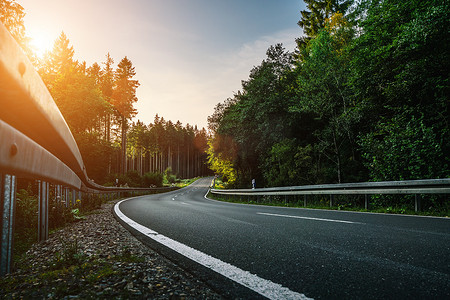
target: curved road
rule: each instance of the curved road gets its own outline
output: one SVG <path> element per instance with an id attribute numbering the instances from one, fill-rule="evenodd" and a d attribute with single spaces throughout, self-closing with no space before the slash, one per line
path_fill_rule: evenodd
<path id="1" fill-rule="evenodd" d="M 252 298 L 265 296 L 271 298 L 299 298 L 306 297 L 320 299 L 450 299 L 450 219 L 303 209 L 234 204 L 205 199 L 211 178 L 200 180 L 186 188 L 163 194 L 137 197 L 120 202 L 115 209 L 125 226 L 151 246 L 177 262 L 181 266 L 198 275 L 225 295 L 234 298 Z M 255 281 L 264 290 L 266 284 L 272 290 L 281 290 L 281 294 L 265 293 L 255 288 L 245 288 L 246 282 L 231 280 L 210 270 L 209 256 L 221 263 L 218 268 L 230 269 L 232 274 L 243 272 L 263 281 Z M 177 252 L 179 247 L 195 253 L 195 257 L 209 267 L 201 266 Z M 161 244 L 161 240 L 179 245 L 171 248 Z M 141 228 L 141 233 L 136 230 L 132 226 Z"/>

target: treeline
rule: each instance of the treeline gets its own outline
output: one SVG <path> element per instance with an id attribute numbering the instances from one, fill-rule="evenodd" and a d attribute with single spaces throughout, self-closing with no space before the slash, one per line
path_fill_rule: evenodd
<path id="1" fill-rule="evenodd" d="M 248 80 L 242 81 L 242 90 L 217 106 L 208 121 L 214 136 L 209 142 L 208 157 L 210 168 L 223 175 L 230 185 L 248 187 L 254 177 L 258 187 L 329 183 L 436 178 L 450 177 L 449 162 L 450 145 L 449 132 L 449 54 L 450 36 L 448 32 L 450 16 L 450 4 L 444 0 L 425 1 L 379 0 L 346 1 L 332 0 L 305 0 L 308 9 L 301 12 L 301 19 L 298 24 L 306 35 L 298 39 L 296 53 L 289 53 L 280 45 L 271 46 L 267 52 L 267 58 L 251 70 Z"/>
<path id="2" fill-rule="evenodd" d="M 167 172 L 179 178 L 192 178 L 198 176 L 204 176 L 211 173 L 206 164 L 206 156 L 207 142 L 209 137 L 205 129 L 198 130 L 196 126 L 184 125 L 179 121 L 175 123 L 165 120 L 156 115 L 153 123 L 146 125 L 139 121 L 133 123 L 128 133 L 128 150 L 127 148 L 129 169 L 136 170 L 141 176 L 148 172 L 155 173 L 162 173 Z"/>
<path id="3" fill-rule="evenodd" d="M 29 40 L 26 36 L 23 22 L 24 8 L 13 1 L 0 0 L 0 19 L 19 43 L 33 62 L 66 121 L 78 145 L 87 169 L 88 176 L 96 182 L 102 184 L 116 184 L 115 179 L 120 179 L 119 184 L 137 183 L 144 184 L 143 175 L 150 172 L 150 176 L 157 177 L 165 172 L 165 177 L 189 178 L 207 174 L 205 150 L 207 146 L 207 135 L 204 129 L 200 130 L 189 125 L 183 126 L 179 121 L 175 124 L 156 116 L 154 124 L 144 125 L 141 121 L 130 122 L 137 112 L 133 105 L 138 101 L 136 90 L 140 84 L 135 78 L 136 72 L 131 60 L 126 56 L 115 66 L 113 58 L 108 52 L 103 63 L 94 63 L 90 66 L 74 59 L 74 49 L 64 31 L 55 41 L 53 49 L 42 58 L 36 57 L 29 46 Z"/>
<path id="4" fill-rule="evenodd" d="M 156 116 L 153 124 L 146 125 L 139 121 L 131 123 L 131 119 L 137 112 L 132 104 L 137 101 L 136 92 L 139 82 L 133 79 L 135 71 L 131 61 L 126 57 L 121 60 L 114 70 L 113 66 L 114 62 L 108 52 L 105 62 L 87 67 L 85 63 L 79 63 L 73 59 L 73 49 L 63 32 L 55 43 L 54 48 L 40 64 L 39 71 L 75 137 L 87 168 L 88 175 L 97 182 L 104 184 L 114 182 L 116 177 L 120 179 L 119 184 L 136 182 L 140 180 L 127 180 L 123 175 L 130 177 L 142 176 L 148 172 L 163 174 L 169 167 L 174 175 L 180 178 L 188 178 L 206 174 L 207 170 L 205 163 L 207 156 L 203 155 L 207 137 L 205 130 L 200 130 L 189 125 L 183 126 L 179 121 L 175 124 Z"/>
<path id="5" fill-rule="evenodd" d="M 135 72 L 132 62 L 125 56 L 114 70 L 114 62 L 109 53 L 101 66 L 97 63 L 87 67 L 85 62 L 81 63 L 74 59 L 74 50 L 65 34 L 61 33 L 55 43 L 52 51 L 46 54 L 44 58 L 37 61 L 38 70 L 68 125 L 79 147 L 87 168 L 88 175 L 96 181 L 101 181 L 102 178 L 98 169 L 102 169 L 105 176 L 109 171 L 123 174 L 127 172 L 126 153 L 126 145 L 129 120 L 136 114 L 133 104 L 137 101 L 136 92 L 139 83 L 133 79 Z M 113 159 L 118 159 L 118 167 L 114 168 L 117 164 Z M 114 154 L 118 152 L 120 156 Z"/>

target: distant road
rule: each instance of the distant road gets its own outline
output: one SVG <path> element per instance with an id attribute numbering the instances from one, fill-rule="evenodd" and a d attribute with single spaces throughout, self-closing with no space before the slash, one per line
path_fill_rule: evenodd
<path id="1" fill-rule="evenodd" d="M 208 200 L 204 196 L 212 179 L 202 179 L 186 188 L 169 193 L 139 197 L 121 202 L 116 208 L 116 213 L 123 214 L 123 218 L 141 231 L 131 230 L 147 243 L 191 272 L 199 276 L 230 297 L 253 298 L 263 295 L 270 298 L 363 299 L 450 299 L 450 219 L 303 209 L 234 204 Z M 203 263 L 206 267 L 193 262 L 186 255 Z M 216 272 L 224 272 L 228 279 Z"/>

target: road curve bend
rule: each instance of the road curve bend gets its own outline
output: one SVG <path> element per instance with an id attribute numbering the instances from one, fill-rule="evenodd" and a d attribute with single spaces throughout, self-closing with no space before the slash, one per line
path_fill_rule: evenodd
<path id="1" fill-rule="evenodd" d="M 233 298 L 305 299 L 311 298 L 322 299 L 399 299 L 450 298 L 450 220 L 445 218 L 433 218 L 292 208 L 274 207 L 228 203 L 210 200 L 205 197 L 212 178 L 202 178 L 186 188 L 167 193 L 129 198 L 116 204 L 114 211 L 121 223 L 146 244 L 173 260 L 182 267 L 198 276 L 224 295 Z"/>

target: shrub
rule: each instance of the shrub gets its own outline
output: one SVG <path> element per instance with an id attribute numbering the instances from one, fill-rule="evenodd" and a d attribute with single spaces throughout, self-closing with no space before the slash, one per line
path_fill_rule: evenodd
<path id="1" fill-rule="evenodd" d="M 175 183 L 177 181 L 177 177 L 174 175 L 168 175 L 166 178 L 167 182 L 171 184 Z"/>
<path id="2" fill-rule="evenodd" d="M 144 182 L 144 186 L 147 187 L 153 186 L 162 187 L 163 183 L 163 176 L 161 173 L 153 172 L 149 172 L 145 174 L 144 175 L 143 180 Z"/>

